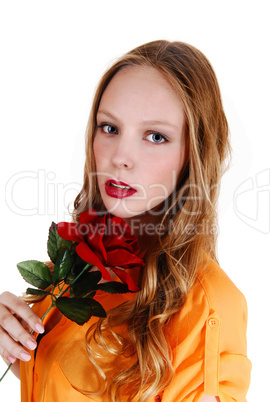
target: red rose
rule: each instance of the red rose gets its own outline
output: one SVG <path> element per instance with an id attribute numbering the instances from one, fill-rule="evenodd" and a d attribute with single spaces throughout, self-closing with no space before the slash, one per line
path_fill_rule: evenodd
<path id="1" fill-rule="evenodd" d="M 129 274 L 124 271 L 128 268 L 139 267 L 145 266 L 143 260 L 137 256 L 139 249 L 136 237 L 132 234 L 130 229 L 126 222 L 121 219 L 110 214 L 99 216 L 93 208 L 80 214 L 78 223 L 70 223 L 62 222 L 57 224 L 58 235 L 64 239 L 77 242 L 76 251 L 79 256 L 85 261 L 98 267 L 102 274 L 103 279 L 111 281 L 111 277 L 105 266 L 109 267 L 119 277 L 123 283 L 126 283 L 131 291 L 138 291 L 138 288 Z"/>

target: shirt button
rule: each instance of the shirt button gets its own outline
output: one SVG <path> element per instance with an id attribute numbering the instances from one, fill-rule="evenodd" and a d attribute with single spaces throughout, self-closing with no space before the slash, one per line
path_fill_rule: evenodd
<path id="1" fill-rule="evenodd" d="M 210 318 L 208 321 L 210 327 L 216 327 L 218 324 L 218 320 L 214 318 Z"/>
<path id="2" fill-rule="evenodd" d="M 67 318 L 64 316 L 63 316 L 60 323 L 60 326 L 64 326 L 67 322 Z"/>

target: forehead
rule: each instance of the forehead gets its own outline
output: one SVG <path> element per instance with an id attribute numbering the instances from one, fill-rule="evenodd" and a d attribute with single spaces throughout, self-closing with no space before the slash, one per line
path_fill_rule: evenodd
<path id="1" fill-rule="evenodd" d="M 168 116 L 172 119 L 183 119 L 184 110 L 182 102 L 171 85 L 163 74 L 155 68 L 150 66 L 127 66 L 118 71 L 111 80 L 103 93 L 98 110 L 109 108 L 117 108 L 120 113 L 124 107 L 128 114 L 131 107 L 134 113 L 138 111 L 148 118 L 154 118 L 154 114 L 160 116 L 164 115 Z"/>

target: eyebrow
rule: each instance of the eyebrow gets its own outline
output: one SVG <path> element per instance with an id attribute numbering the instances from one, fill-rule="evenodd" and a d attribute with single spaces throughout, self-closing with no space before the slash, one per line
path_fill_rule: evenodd
<path id="1" fill-rule="evenodd" d="M 144 120 L 143 123 L 146 124 L 155 125 L 159 125 L 168 126 L 178 130 L 179 128 L 179 127 L 171 123 L 165 121 L 157 120 Z M 119 120 L 116 116 L 109 112 L 105 110 L 98 110 L 97 114 L 103 114 L 110 118 L 114 120 Z"/>

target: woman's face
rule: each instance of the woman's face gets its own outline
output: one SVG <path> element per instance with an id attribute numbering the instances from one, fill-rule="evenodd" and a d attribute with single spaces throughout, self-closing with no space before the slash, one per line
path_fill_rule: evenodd
<path id="1" fill-rule="evenodd" d="M 185 123 L 183 105 L 171 87 L 162 74 L 152 67 L 131 66 L 120 70 L 112 79 L 104 92 L 100 102 L 97 117 L 97 126 L 93 146 L 96 164 L 98 183 L 102 199 L 107 210 L 111 213 L 124 219 L 147 213 L 155 214 L 162 213 L 155 208 L 165 200 L 171 194 L 175 187 L 179 173 L 187 157 L 184 129 Z"/>

